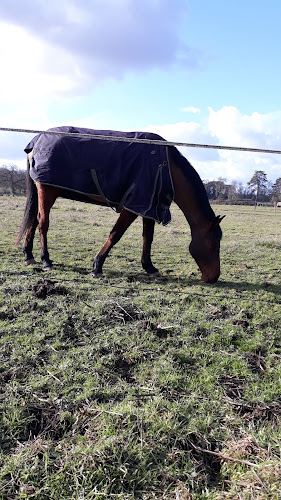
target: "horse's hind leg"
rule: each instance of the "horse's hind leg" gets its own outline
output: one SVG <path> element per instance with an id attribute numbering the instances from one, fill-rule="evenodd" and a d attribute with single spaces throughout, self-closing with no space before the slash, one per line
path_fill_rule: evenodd
<path id="1" fill-rule="evenodd" d="M 36 263 L 36 262 L 33 255 L 33 244 L 35 232 L 38 224 L 38 222 L 37 215 L 34 219 L 34 220 L 30 226 L 27 230 L 24 242 L 23 250 L 24 256 L 24 261 L 25 265 L 37 264 Z"/>
<path id="2" fill-rule="evenodd" d="M 50 210 L 59 194 L 59 190 L 50 186 L 46 186 L 39 183 L 37 183 L 38 197 L 38 224 L 40 236 L 41 254 L 41 258 L 43 265 L 43 270 L 49 270 L 53 267 L 52 262 L 49 257 L 47 242 L 47 234 L 49 226 L 49 218 Z"/>
<path id="3" fill-rule="evenodd" d="M 109 253 L 111 249 L 120 239 L 128 228 L 137 217 L 137 215 L 128 211 L 123 209 L 105 244 L 95 257 L 93 263 L 93 268 L 92 275 L 95 277 L 102 277 L 102 268 L 105 260 Z"/>
<path id="4" fill-rule="evenodd" d="M 159 270 L 153 266 L 151 259 L 151 248 L 153 240 L 154 234 L 155 221 L 147 218 L 143 218 L 143 248 L 141 260 L 142 266 L 145 271 L 150 275 L 154 275 L 155 276 L 160 275 Z"/>

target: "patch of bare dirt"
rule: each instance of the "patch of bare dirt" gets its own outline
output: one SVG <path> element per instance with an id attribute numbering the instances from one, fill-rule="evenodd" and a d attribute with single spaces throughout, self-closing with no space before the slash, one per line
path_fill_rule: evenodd
<path id="1" fill-rule="evenodd" d="M 265 372 L 267 369 L 267 365 L 265 360 L 266 358 L 267 353 L 264 347 L 260 345 L 255 351 L 247 353 L 245 354 L 248 363 L 253 373 L 261 372 Z"/>
<path id="2" fill-rule="evenodd" d="M 222 385 L 224 389 L 225 394 L 231 399 L 241 399 L 243 395 L 245 388 L 245 383 L 244 379 L 226 375 L 226 376 L 220 378 L 219 381 L 220 385 Z"/>
<path id="3" fill-rule="evenodd" d="M 34 294 L 37 298 L 44 299 L 49 295 L 65 295 L 69 293 L 68 289 L 62 285 L 60 284 L 47 279 L 42 279 L 44 280 L 39 280 L 32 288 Z"/>

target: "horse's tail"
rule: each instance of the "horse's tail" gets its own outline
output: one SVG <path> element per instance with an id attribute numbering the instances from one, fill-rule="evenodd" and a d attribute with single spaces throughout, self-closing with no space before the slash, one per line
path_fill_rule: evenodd
<path id="1" fill-rule="evenodd" d="M 29 163 L 29 159 L 27 156 L 26 188 L 27 192 L 26 199 L 26 204 L 22 221 L 18 234 L 17 239 L 15 245 L 18 246 L 23 236 L 26 232 L 28 228 L 32 225 L 37 216 L 38 212 L 38 195 L 36 186 L 29 174 L 30 167 Z"/>

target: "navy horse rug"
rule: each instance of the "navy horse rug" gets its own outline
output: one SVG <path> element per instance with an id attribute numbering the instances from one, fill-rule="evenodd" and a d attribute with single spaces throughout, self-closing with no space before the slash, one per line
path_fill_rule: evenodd
<path id="1" fill-rule="evenodd" d="M 53 134 L 41 133 L 32 139 L 25 149 L 26 153 L 32 153 L 32 160 L 30 164 L 30 176 L 36 182 L 57 187 L 83 195 L 89 196 L 94 195 L 119 212 L 123 208 L 144 217 L 151 218 L 165 225 L 171 221 L 170 205 L 174 197 L 174 191 L 170 171 L 167 146 L 163 145 L 119 141 L 114 138 L 164 140 L 159 136 L 151 133 L 135 132 L 99 131 L 89 129 L 64 126 L 49 129 Z M 84 135 L 111 136 L 112 140 L 88 137 Z M 72 136 L 61 135 L 61 133 L 76 134 Z"/>

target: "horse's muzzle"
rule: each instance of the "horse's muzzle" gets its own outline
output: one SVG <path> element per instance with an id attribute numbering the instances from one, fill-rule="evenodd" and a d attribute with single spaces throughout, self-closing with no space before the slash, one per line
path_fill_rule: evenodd
<path id="1" fill-rule="evenodd" d="M 214 283 L 218 281 L 220 274 L 220 272 L 219 272 L 214 275 L 204 274 L 202 272 L 201 279 L 202 281 L 206 283 Z"/>

